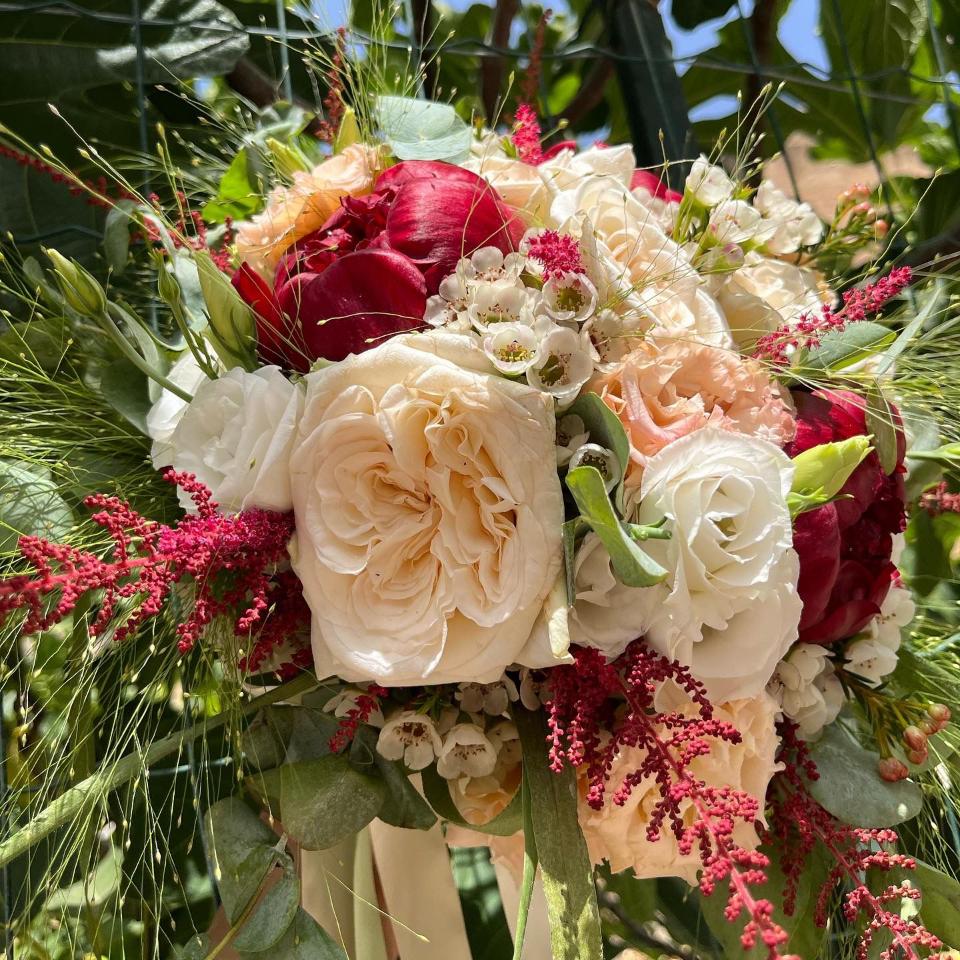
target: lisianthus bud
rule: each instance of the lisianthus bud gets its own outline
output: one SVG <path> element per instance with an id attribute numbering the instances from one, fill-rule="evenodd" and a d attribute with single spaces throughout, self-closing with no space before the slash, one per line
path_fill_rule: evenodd
<path id="1" fill-rule="evenodd" d="M 68 259 L 55 250 L 45 250 L 47 256 L 53 264 L 57 283 L 64 299 L 71 308 L 84 315 L 98 316 L 106 312 L 107 302 L 105 292 L 97 280 L 74 260 Z"/>
<path id="2" fill-rule="evenodd" d="M 887 757 L 880 760 L 878 764 L 878 771 L 881 778 L 887 782 L 895 782 L 903 780 L 907 778 L 909 774 L 909 770 L 903 762 L 895 757 Z"/>
<path id="3" fill-rule="evenodd" d="M 853 472 L 871 451 L 870 439 L 865 436 L 854 436 L 845 440 L 818 445 L 807 449 L 793 458 L 794 472 L 792 492 L 807 495 L 817 493 L 827 500 L 837 495 Z"/>
<path id="4" fill-rule="evenodd" d="M 927 736 L 917 725 L 910 725 L 904 729 L 902 737 L 904 744 L 913 751 L 926 751 L 927 747 Z"/>

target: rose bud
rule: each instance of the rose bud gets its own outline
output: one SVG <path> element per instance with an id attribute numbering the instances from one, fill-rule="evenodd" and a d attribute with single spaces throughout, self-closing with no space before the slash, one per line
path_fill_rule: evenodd
<path id="1" fill-rule="evenodd" d="M 903 780 L 907 778 L 909 774 L 909 770 L 903 762 L 892 756 L 881 759 L 878 764 L 878 771 L 881 778 L 887 782 L 895 782 Z"/>

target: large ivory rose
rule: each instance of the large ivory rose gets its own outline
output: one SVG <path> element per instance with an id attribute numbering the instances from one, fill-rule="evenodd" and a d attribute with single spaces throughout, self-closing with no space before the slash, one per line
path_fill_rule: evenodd
<path id="1" fill-rule="evenodd" d="M 251 373 L 236 367 L 215 380 L 205 380 L 199 386 L 169 440 L 167 465 L 192 473 L 211 490 L 214 498 L 224 509 L 235 510 L 257 507 L 283 512 L 291 509 L 289 458 L 302 403 L 302 390 L 288 380 L 278 367 L 267 366 Z"/>
<path id="2" fill-rule="evenodd" d="M 508 155 L 503 149 L 502 138 L 491 135 L 474 143 L 471 154 L 464 166 L 481 176 L 494 186 L 504 201 L 518 212 L 528 226 L 548 226 L 550 205 L 555 195 L 590 177 L 613 177 L 625 187 L 629 186 L 635 165 L 633 150 L 629 145 L 604 148 L 593 147 L 583 151 L 560 150 L 540 164 L 533 165 Z"/>
<path id="3" fill-rule="evenodd" d="M 651 328 L 662 336 L 689 339 L 719 347 L 730 347 L 732 342 L 723 312 L 706 288 L 685 251 L 666 234 L 655 216 L 629 189 L 614 177 L 595 177 L 580 182 L 556 196 L 551 206 L 549 219 L 552 224 L 573 232 L 580 231 L 586 269 L 597 290 L 599 307 L 611 309 L 622 315 L 644 318 L 644 328 Z"/>
<path id="4" fill-rule="evenodd" d="M 374 679 L 389 686 L 497 680 L 523 647 L 560 566 L 563 503 L 554 457 L 553 401 L 541 392 L 494 375 L 483 353 L 461 336 L 437 333 L 398 337 L 379 347 L 307 376 L 306 405 L 291 466 L 297 534 L 290 554 L 314 617 L 313 644 L 318 670 L 331 669 L 347 679 Z"/>
<path id="5" fill-rule="evenodd" d="M 712 290 L 723 310 L 736 344 L 741 350 L 750 351 L 759 337 L 784 325 L 794 325 L 803 315 L 818 316 L 824 303 L 832 303 L 835 297 L 814 270 L 750 252 L 741 267 L 729 274 L 715 274 L 709 281 Z"/>
<path id="6" fill-rule="evenodd" d="M 360 144 L 353 144 L 308 171 L 295 171 L 291 185 L 277 187 L 271 193 L 266 208 L 251 220 L 240 225 L 237 231 L 236 244 L 239 256 L 262 276 L 270 281 L 284 251 L 296 241 L 318 230 L 337 209 L 343 196 L 357 196 L 370 192 L 376 176 L 384 161 L 378 149 Z"/>
<path id="7" fill-rule="evenodd" d="M 648 461 L 642 480 L 637 523 L 653 523 L 666 516 L 671 539 L 646 541 L 643 548 L 670 572 L 665 582 L 643 590 L 652 591 L 646 641 L 664 655 L 689 666 L 715 702 L 753 696 L 763 690 L 780 659 L 796 639 L 801 606 L 796 587 L 800 565 L 792 546 L 791 518 L 785 501 L 794 474 L 791 462 L 780 449 L 767 441 L 706 427 L 671 443 Z"/>
<path id="8" fill-rule="evenodd" d="M 623 807 L 608 800 L 599 811 L 580 801 L 580 821 L 592 860 L 596 863 L 606 860 L 614 872 L 632 868 L 639 879 L 676 876 L 694 884 L 701 864 L 697 849 L 686 855 L 681 854 L 676 837 L 665 823 L 656 841 L 649 841 L 647 833 L 655 807 L 662 797 L 662 789 L 652 776 L 637 783 Z M 712 739 L 709 753 L 694 759 L 690 765 L 691 772 L 709 786 L 730 786 L 763 801 L 770 780 L 777 767 L 775 758 L 779 740 L 775 730 L 776 701 L 762 693 L 755 698 L 738 700 L 714 707 L 714 718 L 734 724 L 743 739 L 737 744 Z M 614 790 L 626 775 L 640 768 L 645 757 L 644 750 L 624 747 L 615 760 L 609 774 L 611 786 Z M 734 830 L 734 840 L 749 850 L 759 845 L 754 825 L 739 822 Z M 688 702 L 673 709 L 690 718 L 698 716 L 698 707 Z M 691 824 L 696 814 L 688 800 L 681 807 L 684 823 Z M 668 738 L 671 732 L 664 730 L 660 733 Z"/>

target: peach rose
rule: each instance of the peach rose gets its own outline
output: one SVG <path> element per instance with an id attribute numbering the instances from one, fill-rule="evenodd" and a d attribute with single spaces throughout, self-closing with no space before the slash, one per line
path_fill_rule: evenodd
<path id="1" fill-rule="evenodd" d="M 271 279 L 282 254 L 293 243 L 319 229 L 338 207 L 343 196 L 356 196 L 369 193 L 383 163 L 379 149 L 360 144 L 353 144 L 308 171 L 295 171 L 292 185 L 276 187 L 271 193 L 265 210 L 238 228 L 236 240 L 237 252 L 242 259 L 265 278 Z"/>
<path id="2" fill-rule="evenodd" d="M 649 458 L 673 441 L 709 424 L 783 445 L 793 438 L 795 426 L 787 395 L 770 378 L 761 364 L 729 351 L 688 340 L 642 341 L 620 362 L 591 381 L 586 389 L 596 391 L 623 423 L 631 444 L 631 458 L 626 479 L 629 485 L 638 485 L 641 472 Z"/>
<path id="3" fill-rule="evenodd" d="M 687 855 L 681 854 L 676 837 L 668 825 L 664 825 L 658 840 L 652 842 L 646 837 L 650 819 L 661 796 L 661 788 L 651 776 L 636 785 L 623 807 L 617 806 L 608 798 L 601 810 L 590 809 L 581 795 L 580 822 L 593 862 L 607 861 L 614 872 L 632 867 L 638 879 L 677 876 L 693 884 L 701 865 L 696 849 Z M 778 705 L 769 695 L 762 694 L 756 698 L 733 701 L 714 708 L 714 716 L 735 726 L 743 738 L 737 745 L 718 740 L 712 742 L 709 753 L 693 760 L 689 768 L 695 776 L 711 786 L 729 785 L 763 801 L 769 781 L 778 767 L 775 758 L 779 740 L 774 726 Z M 626 775 L 638 769 L 644 758 L 643 750 L 627 747 L 619 753 L 610 772 L 611 793 Z M 754 825 L 740 822 L 734 830 L 734 841 L 748 849 L 757 847 L 758 837 Z M 687 701 L 673 708 L 689 718 L 697 715 L 697 706 Z M 688 800 L 681 809 L 684 821 L 691 824 L 696 814 Z"/>

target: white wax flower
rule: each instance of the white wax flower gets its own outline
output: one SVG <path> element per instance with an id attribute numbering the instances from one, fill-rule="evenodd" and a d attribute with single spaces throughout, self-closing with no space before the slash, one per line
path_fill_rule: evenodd
<path id="1" fill-rule="evenodd" d="M 761 244 L 773 236 L 777 226 L 765 220 L 753 206 L 743 200 L 724 200 L 710 212 L 709 231 L 719 244 Z"/>
<path id="2" fill-rule="evenodd" d="M 792 547 L 792 525 L 786 502 L 794 471 L 786 453 L 768 441 L 706 426 L 667 445 L 649 460 L 642 477 L 636 521 L 648 525 L 666 518 L 671 539 L 646 541 L 643 548 L 669 572 L 666 582 L 641 590 L 650 594 L 650 612 L 645 633 L 646 641 L 661 653 L 690 667 L 714 701 L 754 696 L 763 690 L 777 663 L 796 639 L 801 605 L 796 589 L 800 563 Z"/>
<path id="3" fill-rule="evenodd" d="M 516 685 L 508 676 L 504 675 L 501 680 L 491 684 L 467 683 L 460 684 L 455 696 L 461 708 L 468 713 L 475 714 L 483 713 L 492 716 L 501 716 L 507 713 L 510 702 L 517 700 L 519 695 Z"/>
<path id="4" fill-rule="evenodd" d="M 482 777 L 492 774 L 497 762 L 497 750 L 479 727 L 471 723 L 463 723 L 455 726 L 445 735 L 437 762 L 437 771 L 444 778 L 450 780 L 464 776 L 469 777 Z"/>
<path id="5" fill-rule="evenodd" d="M 398 713 L 387 720 L 380 731 L 377 743 L 377 752 L 386 759 L 396 761 L 402 760 L 410 770 L 421 770 L 428 766 L 441 751 L 442 742 L 434 721 L 427 715 L 406 710 Z"/>
<path id="6" fill-rule="evenodd" d="M 712 207 L 728 199 L 732 196 L 735 186 L 733 182 L 721 167 L 711 164 L 705 155 L 701 155 L 693 164 L 685 182 L 685 192 L 689 193 L 700 203 L 708 207 Z"/>
<path id="7" fill-rule="evenodd" d="M 536 364 L 527 370 L 526 377 L 529 384 L 553 397 L 560 406 L 568 405 L 575 399 L 580 389 L 591 377 L 594 369 L 590 342 L 587 336 L 568 327 L 555 326 L 543 338 L 540 345 L 540 355 Z"/>
<path id="8" fill-rule="evenodd" d="M 763 180 L 753 201 L 754 206 L 775 228 L 773 235 L 766 240 L 766 249 L 777 255 L 787 255 L 795 252 L 804 246 L 809 246 L 817 243 L 823 238 L 824 224 L 809 204 L 795 201 L 776 188 L 770 180 Z"/>
<path id="9" fill-rule="evenodd" d="M 804 740 L 816 737 L 824 727 L 835 720 L 843 705 L 845 698 L 843 688 L 836 674 L 829 650 L 816 644 L 798 643 L 778 665 L 768 686 L 768 691 L 780 704 L 784 714 L 798 725 L 798 733 Z"/>
<path id="10" fill-rule="evenodd" d="M 571 458 L 578 448 L 588 441 L 589 434 L 581 417 L 574 414 L 567 414 L 557 419 L 556 448 L 557 466 L 564 466 L 568 464 Z"/>
<path id="11" fill-rule="evenodd" d="M 212 491 L 213 498 L 228 511 L 257 507 L 284 512 L 292 508 L 289 473 L 289 459 L 303 401 L 302 390 L 285 376 L 278 366 L 267 366 L 251 372 L 236 367 L 216 379 L 202 381 L 169 440 L 171 455 L 170 463 L 175 469 L 192 473 Z"/>
<path id="12" fill-rule="evenodd" d="M 371 679 L 388 686 L 498 680 L 521 651 L 561 565 L 562 494 L 555 466 L 555 422 L 552 400 L 540 392 L 497 375 L 482 352 L 465 337 L 435 332 L 397 337 L 379 347 L 308 375 L 306 403 L 290 467 L 297 531 L 289 553 L 314 618 L 313 644 L 318 673 L 327 669 L 347 679 Z"/>
<path id="13" fill-rule="evenodd" d="M 342 689 L 324 704 L 323 710 L 330 713 L 339 718 L 343 718 L 352 710 L 356 708 L 358 698 L 365 695 L 365 691 L 357 687 L 347 686 Z M 371 726 L 382 728 L 385 722 L 382 712 L 379 707 L 369 714 L 365 722 Z"/>
<path id="14" fill-rule="evenodd" d="M 896 668 L 901 640 L 901 631 L 915 618 L 916 606 L 910 590 L 895 582 L 889 589 L 878 616 L 848 644 L 844 652 L 845 660 L 844 669 L 866 680 L 871 686 L 875 686 Z"/>

